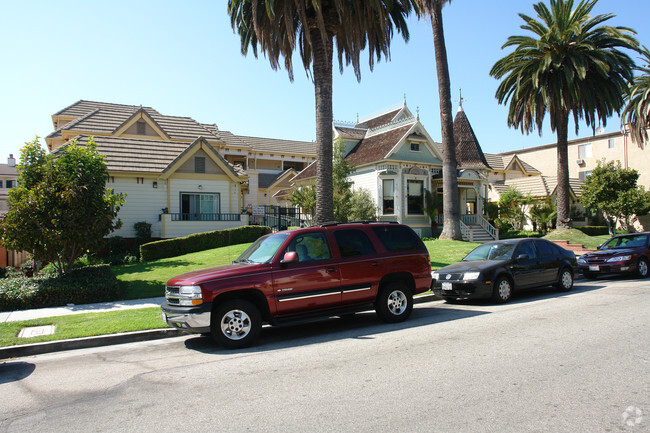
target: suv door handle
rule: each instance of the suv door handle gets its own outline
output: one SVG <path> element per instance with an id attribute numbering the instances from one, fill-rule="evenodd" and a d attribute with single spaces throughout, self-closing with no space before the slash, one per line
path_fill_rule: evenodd
<path id="1" fill-rule="evenodd" d="M 371 262 L 370 265 L 373 267 L 377 267 L 379 266 L 379 262 L 377 261 L 373 261 L 375 262 Z"/>
<path id="2" fill-rule="evenodd" d="M 326 267 L 326 272 L 332 274 L 330 273 L 334 273 L 336 272 L 336 268 L 334 267 L 328 267 L 327 269 Z"/>

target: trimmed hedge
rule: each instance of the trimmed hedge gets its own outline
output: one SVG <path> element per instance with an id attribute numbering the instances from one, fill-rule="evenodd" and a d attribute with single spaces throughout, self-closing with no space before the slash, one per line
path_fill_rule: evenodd
<path id="1" fill-rule="evenodd" d="M 111 271 L 109 265 L 97 265 L 74 270 L 67 274 L 55 277 L 39 276 L 31 278 L 23 276 L 12 278 L 0 279 L 0 311 L 7 311 L 62 306 L 69 304 L 82 304 L 113 301 L 123 299 L 123 290 L 118 286 L 118 281 Z"/>
<path id="2" fill-rule="evenodd" d="M 250 225 L 230 229 L 220 230 L 194 234 L 183 237 L 163 240 L 147 243 L 140 246 L 140 257 L 142 261 L 149 261 L 164 258 L 173 257 L 199 251 L 237 244 L 252 242 L 264 235 L 271 233 L 271 228 L 264 226 L 256 226 Z"/>
<path id="3" fill-rule="evenodd" d="M 573 228 L 577 229 L 590 236 L 607 235 L 609 234 L 608 227 L 606 226 L 574 226 Z"/>

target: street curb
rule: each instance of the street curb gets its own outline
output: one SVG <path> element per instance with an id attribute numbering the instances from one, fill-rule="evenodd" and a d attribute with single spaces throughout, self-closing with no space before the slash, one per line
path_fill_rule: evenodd
<path id="1" fill-rule="evenodd" d="M 159 329 L 106 335 L 65 340 L 61 340 L 4 347 L 0 347 L 0 360 L 10 358 L 16 358 L 54 352 L 128 343 L 175 337 L 186 334 L 186 333 L 180 330 L 172 328 L 163 328 Z M 414 303 L 419 303 L 430 302 L 442 299 L 437 295 L 429 295 L 419 296 L 414 298 Z"/>
<path id="2" fill-rule="evenodd" d="M 173 328 L 163 328 L 161 329 L 149 330 L 115 334 L 64 340 L 37 343 L 4 347 L 0 347 L 0 359 L 14 358 L 61 351 L 88 348 L 152 340 L 179 336 L 184 334 L 184 332 Z"/>

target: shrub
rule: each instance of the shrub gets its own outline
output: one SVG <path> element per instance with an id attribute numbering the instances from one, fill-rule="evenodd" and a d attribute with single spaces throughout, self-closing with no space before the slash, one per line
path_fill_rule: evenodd
<path id="1" fill-rule="evenodd" d="M 590 236 L 607 235 L 609 234 L 608 227 L 606 226 L 574 226 L 573 228 L 577 229 Z"/>
<path id="2" fill-rule="evenodd" d="M 123 237 L 119 236 L 113 236 L 108 238 L 107 244 L 109 252 L 109 255 L 124 255 L 126 252 L 126 241 Z"/>
<path id="3" fill-rule="evenodd" d="M 140 256 L 142 261 L 147 261 L 176 256 L 225 246 L 251 242 L 262 236 L 271 232 L 271 228 L 264 226 L 244 226 L 235 228 L 194 234 L 183 237 L 152 242 L 140 246 Z"/>
<path id="4" fill-rule="evenodd" d="M 144 221 L 134 223 L 134 228 L 136 233 L 135 242 L 135 246 L 136 252 L 140 246 L 151 241 L 151 224 Z"/>
<path id="5" fill-rule="evenodd" d="M 116 278 L 111 271 L 109 265 L 98 265 L 73 270 L 61 276 L 52 277 L 40 276 L 32 278 L 20 277 L 0 280 L 0 311 L 8 311 L 24 309 L 62 306 L 68 304 L 81 304 L 112 301 L 122 299 L 123 293 L 119 286 Z"/>

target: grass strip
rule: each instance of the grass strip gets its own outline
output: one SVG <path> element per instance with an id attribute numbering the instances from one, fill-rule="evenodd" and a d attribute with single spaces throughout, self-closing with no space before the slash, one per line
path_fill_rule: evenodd
<path id="1" fill-rule="evenodd" d="M 96 336 L 163 328 L 169 327 L 162 320 L 159 307 L 151 307 L 142 309 L 134 309 L 97 313 L 87 313 L 50 317 L 23 321 L 0 323 L 0 346 L 3 347 L 24 344 Z M 55 334 L 26 338 L 18 338 L 17 335 L 22 328 L 48 325 L 56 325 Z"/>

